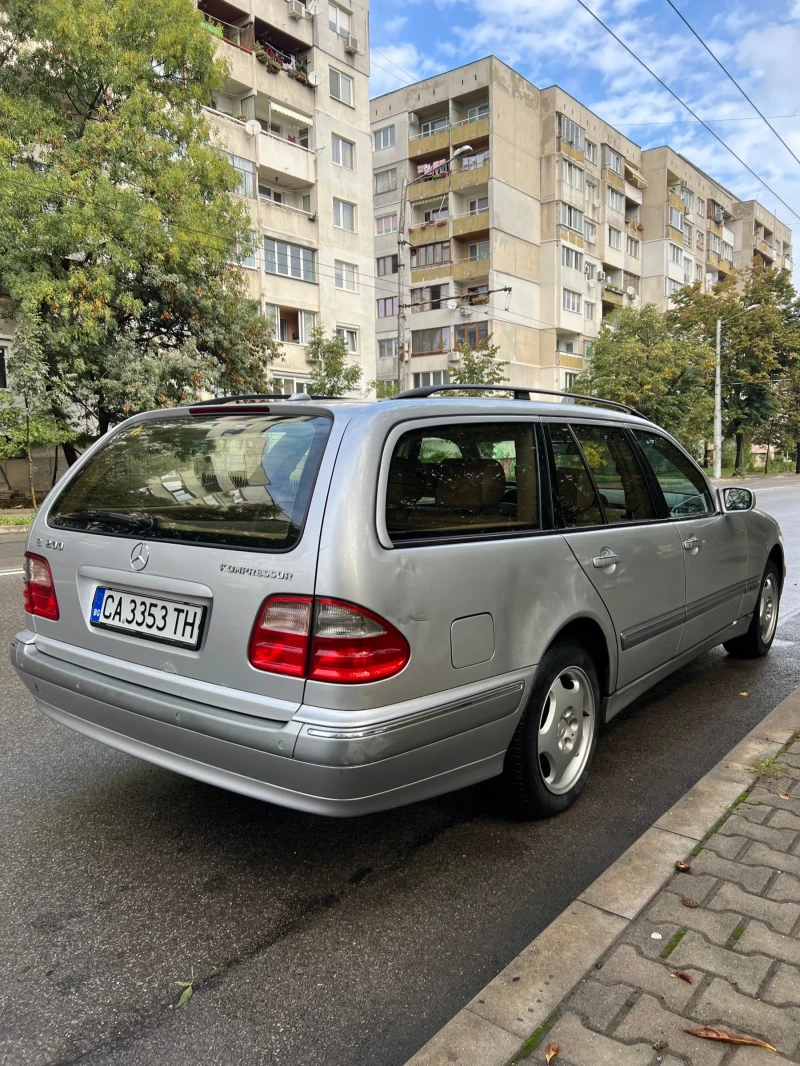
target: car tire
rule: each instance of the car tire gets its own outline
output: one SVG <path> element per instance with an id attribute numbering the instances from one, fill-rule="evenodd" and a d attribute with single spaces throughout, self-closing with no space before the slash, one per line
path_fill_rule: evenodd
<path id="1" fill-rule="evenodd" d="M 503 777 L 505 791 L 510 807 L 517 816 L 527 819 L 541 819 L 561 813 L 577 799 L 586 784 L 596 749 L 600 717 L 600 691 L 595 663 L 582 645 L 574 641 L 567 640 L 554 643 L 545 654 L 537 669 L 529 699 L 506 754 Z"/>
<path id="2" fill-rule="evenodd" d="M 777 626 L 780 601 L 780 579 L 778 569 L 774 562 L 770 560 L 764 570 L 756 604 L 748 630 L 741 636 L 725 642 L 723 646 L 732 658 L 758 658 L 767 655 L 774 639 Z"/>

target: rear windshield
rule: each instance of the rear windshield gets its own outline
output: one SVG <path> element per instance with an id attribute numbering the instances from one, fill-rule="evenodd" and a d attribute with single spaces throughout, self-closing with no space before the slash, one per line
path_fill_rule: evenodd
<path id="1" fill-rule="evenodd" d="M 49 513 L 48 523 L 55 527 L 109 535 L 273 551 L 289 550 L 298 542 L 331 423 L 328 417 L 243 415 L 183 417 L 143 422 L 115 434 L 68 484 Z"/>

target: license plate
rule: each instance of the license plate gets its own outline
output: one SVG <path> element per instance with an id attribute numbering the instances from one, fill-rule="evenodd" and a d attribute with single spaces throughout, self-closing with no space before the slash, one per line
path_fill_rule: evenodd
<path id="1" fill-rule="evenodd" d="M 202 634 L 205 612 L 205 608 L 194 604 L 163 600 L 155 597 L 136 595 L 104 587 L 97 587 L 91 607 L 90 622 L 92 626 L 124 632 L 142 638 L 192 648 L 198 648 Z"/>

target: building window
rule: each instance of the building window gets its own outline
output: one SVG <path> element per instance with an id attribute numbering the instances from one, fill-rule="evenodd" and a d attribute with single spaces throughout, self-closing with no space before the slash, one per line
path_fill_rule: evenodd
<path id="1" fill-rule="evenodd" d="M 420 312 L 434 310 L 441 310 L 444 302 L 449 296 L 449 285 L 445 284 L 428 286 L 411 290 L 411 308 L 413 312 Z"/>
<path id="2" fill-rule="evenodd" d="M 607 188 L 607 203 L 609 208 L 620 213 L 624 210 L 624 195 L 609 185 Z"/>
<path id="3" fill-rule="evenodd" d="M 377 300 L 377 318 L 396 317 L 399 312 L 399 296 L 385 298 L 381 298 Z"/>
<path id="4" fill-rule="evenodd" d="M 474 261 L 488 259 L 490 254 L 490 244 L 489 239 L 468 244 L 468 251 L 467 260 Z"/>
<path id="5" fill-rule="evenodd" d="M 476 215 L 488 211 L 488 196 L 486 197 L 481 197 L 469 201 L 469 209 L 468 213 L 471 215 Z"/>
<path id="6" fill-rule="evenodd" d="M 398 267 L 398 255 L 389 255 L 376 258 L 377 276 L 380 277 L 397 273 Z"/>
<path id="7" fill-rule="evenodd" d="M 583 270 L 583 253 L 577 251 L 566 245 L 562 245 L 562 266 L 572 269 L 579 270 Z"/>
<path id="8" fill-rule="evenodd" d="M 347 37 L 350 32 L 350 14 L 336 4 L 329 2 L 328 8 L 329 16 L 329 28 L 342 36 Z"/>
<path id="9" fill-rule="evenodd" d="M 627 236 L 626 241 L 626 254 L 634 258 L 639 258 L 640 242 L 636 239 L 630 236 Z"/>
<path id="10" fill-rule="evenodd" d="M 450 241 L 445 241 L 419 246 L 411 249 L 411 264 L 412 268 L 416 268 L 435 265 L 448 262 L 450 261 Z"/>
<path id="11" fill-rule="evenodd" d="M 393 168 L 386 170 L 375 173 L 375 193 L 378 194 L 396 190 L 397 186 L 397 168 Z"/>
<path id="12" fill-rule="evenodd" d="M 353 107 L 353 79 L 331 67 L 329 70 L 329 87 L 331 97 Z"/>
<path id="13" fill-rule="evenodd" d="M 350 170 L 354 170 L 354 144 L 342 138 L 335 134 L 332 134 L 331 147 L 332 161 L 336 164 Z"/>
<path id="14" fill-rule="evenodd" d="M 358 354 L 358 329 L 354 327 L 337 325 L 336 330 L 337 336 L 343 338 L 346 343 L 346 349 L 349 354 Z"/>
<path id="15" fill-rule="evenodd" d="M 449 208 L 446 206 L 442 206 L 434 209 L 428 209 L 423 212 L 423 223 L 426 224 L 434 223 L 438 221 L 446 221 L 449 217 Z"/>
<path id="16" fill-rule="evenodd" d="M 412 331 L 412 355 L 437 354 L 449 350 L 450 346 L 450 327 L 435 328 Z"/>
<path id="17" fill-rule="evenodd" d="M 382 339 L 378 340 L 378 357 L 384 359 L 397 358 L 397 337 L 386 339 Z"/>
<path id="18" fill-rule="evenodd" d="M 456 325 L 455 330 L 455 346 L 459 349 L 466 341 L 471 349 L 479 348 L 488 339 L 489 331 L 489 325 L 488 321 Z"/>
<path id="19" fill-rule="evenodd" d="M 283 203 L 283 192 L 259 183 L 258 189 L 259 199 L 269 201 L 279 205 Z"/>
<path id="20" fill-rule="evenodd" d="M 588 180 L 586 182 L 586 214 L 591 218 L 596 218 L 596 207 L 598 187 L 596 183 Z"/>
<path id="21" fill-rule="evenodd" d="M 683 214 L 671 205 L 669 208 L 669 225 L 673 228 L 679 231 L 683 232 Z"/>
<path id="22" fill-rule="evenodd" d="M 433 119 L 421 122 L 420 131 L 422 137 L 426 137 L 449 128 L 449 120 L 447 114 Z"/>
<path id="23" fill-rule="evenodd" d="M 597 145 L 594 143 L 587 140 L 585 142 L 585 157 L 587 161 L 596 164 L 597 162 Z"/>
<path id="24" fill-rule="evenodd" d="M 571 391 L 580 375 L 576 372 L 567 372 L 564 373 L 565 391 Z"/>
<path id="25" fill-rule="evenodd" d="M 695 280 L 702 283 L 704 279 L 704 269 L 702 263 L 695 263 Z"/>
<path id="26" fill-rule="evenodd" d="M 379 151 L 394 146 L 395 142 L 395 125 L 390 125 L 374 131 L 374 150 Z"/>
<path id="27" fill-rule="evenodd" d="M 584 354 L 586 358 L 589 358 L 591 354 L 593 346 L 593 342 L 588 340 L 584 342 Z"/>
<path id="28" fill-rule="evenodd" d="M 431 371 L 413 374 L 413 384 L 415 388 L 433 385 L 438 385 L 449 384 L 449 373 L 446 369 L 442 371 Z"/>
<path id="29" fill-rule="evenodd" d="M 684 188 L 682 191 L 682 196 L 684 203 L 684 213 L 691 213 L 693 197 L 691 190 Z"/>
<path id="30" fill-rule="evenodd" d="M 376 217 L 376 234 L 379 235 L 397 232 L 398 225 L 398 217 L 396 212 L 385 215 Z"/>
<path id="31" fill-rule="evenodd" d="M 237 193 L 248 198 L 255 199 L 257 194 L 257 175 L 255 163 L 242 157 L 228 153 L 228 159 L 236 171 L 238 180 Z"/>
<path id="32" fill-rule="evenodd" d="M 583 170 L 566 158 L 562 158 L 562 181 L 567 184 L 579 190 L 583 188 Z"/>
<path id="33" fill-rule="evenodd" d="M 609 248 L 617 250 L 621 250 L 621 230 L 614 228 L 616 227 L 608 226 L 608 234 Z"/>
<path id="34" fill-rule="evenodd" d="M 685 257 L 683 265 L 684 267 L 684 283 L 688 285 L 692 283 L 693 279 L 693 262 L 689 257 Z"/>
<path id="35" fill-rule="evenodd" d="M 354 232 L 355 230 L 355 205 L 335 198 L 333 200 L 333 223 L 334 227 Z"/>
<path id="36" fill-rule="evenodd" d="M 677 245 L 670 242 L 669 247 L 669 259 L 671 263 L 678 265 L 682 265 L 683 261 L 683 253 L 681 248 Z"/>
<path id="37" fill-rule="evenodd" d="M 584 301 L 584 316 L 587 321 L 593 321 L 595 316 L 595 304 L 588 301 Z"/>
<path id="38" fill-rule="evenodd" d="M 305 344 L 309 343 L 316 319 L 314 312 L 286 308 L 281 308 L 276 305 L 266 305 L 264 310 L 266 318 L 273 323 L 273 336 L 283 342 Z"/>
<path id="39" fill-rule="evenodd" d="M 356 265 L 337 260 L 335 260 L 335 284 L 337 289 L 353 292 L 358 292 L 358 269 Z"/>
<path id="40" fill-rule="evenodd" d="M 697 214 L 699 218 L 705 217 L 706 213 L 706 208 L 704 199 L 698 196 L 697 199 Z"/>
<path id="41" fill-rule="evenodd" d="M 564 310 L 570 311 L 576 313 L 580 313 L 581 309 L 581 294 L 565 288 L 562 291 L 562 305 Z"/>
<path id="42" fill-rule="evenodd" d="M 605 147 L 605 166 L 610 170 L 618 175 L 622 175 L 622 160 L 621 156 L 607 145 Z"/>
<path id="43" fill-rule="evenodd" d="M 671 297 L 672 295 L 683 287 L 683 283 L 668 277 L 666 279 L 666 293 L 668 297 Z"/>
<path id="44" fill-rule="evenodd" d="M 7 343 L 0 343 L 0 389 L 4 390 L 8 388 L 8 371 L 7 364 L 9 353 L 9 347 Z"/>
<path id="45" fill-rule="evenodd" d="M 692 248 L 692 228 L 688 222 L 684 219 L 683 225 L 684 243 L 685 247 Z"/>
<path id="46" fill-rule="evenodd" d="M 590 221 L 587 219 L 584 223 L 584 233 L 587 243 L 594 244 L 597 242 L 597 228 L 595 223 Z"/>
<path id="47" fill-rule="evenodd" d="M 720 241 L 720 251 L 721 257 L 728 261 L 732 261 L 733 255 L 733 249 L 732 245 L 724 241 Z"/>
<path id="48" fill-rule="evenodd" d="M 251 231 L 251 249 L 248 253 L 237 255 L 236 261 L 241 266 L 250 269 L 258 269 L 258 263 L 256 251 L 258 241 L 258 236 L 255 232 Z"/>
<path id="49" fill-rule="evenodd" d="M 488 118 L 489 114 L 489 106 L 488 101 L 468 108 L 467 111 L 467 121 L 472 122 Z"/>
<path id="50" fill-rule="evenodd" d="M 587 262 L 584 269 L 585 275 L 588 281 L 594 281 L 596 277 L 596 265 L 592 263 Z"/>
<path id="51" fill-rule="evenodd" d="M 558 115 L 558 130 L 560 139 L 564 142 L 574 147 L 579 150 L 583 151 L 584 147 L 584 129 L 564 115 L 560 113 Z"/>
<path id="52" fill-rule="evenodd" d="M 570 228 L 581 231 L 583 229 L 584 217 L 583 212 L 562 201 L 561 206 L 561 224 Z"/>
<path id="53" fill-rule="evenodd" d="M 316 282 L 315 259 L 315 250 L 299 246 L 265 237 L 265 268 L 268 273 L 291 277 L 311 282 Z"/>

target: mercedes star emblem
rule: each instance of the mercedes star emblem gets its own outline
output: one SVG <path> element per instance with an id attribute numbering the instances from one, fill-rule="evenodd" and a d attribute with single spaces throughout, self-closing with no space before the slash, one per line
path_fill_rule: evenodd
<path id="1" fill-rule="evenodd" d="M 146 567 L 149 560 L 149 549 L 145 543 L 137 543 L 132 550 L 130 558 L 132 568 L 136 571 L 141 571 Z"/>

